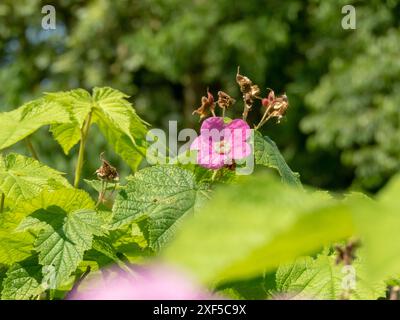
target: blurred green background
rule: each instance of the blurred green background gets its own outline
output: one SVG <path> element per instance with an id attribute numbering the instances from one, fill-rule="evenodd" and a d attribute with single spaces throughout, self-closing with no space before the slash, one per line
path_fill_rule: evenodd
<path id="1" fill-rule="evenodd" d="M 236 1 L 232 0 L 152 0 L 84 0 L 41 1 L 37 0 L 2 0 L 0 4 L 0 111 L 10 110 L 46 91 L 68 90 L 79 86 L 89 90 L 95 86 L 110 86 L 129 94 L 140 116 L 156 127 L 165 127 L 168 120 L 178 120 L 181 128 L 189 126 L 199 127 L 198 118 L 190 115 L 208 86 L 214 94 L 221 89 L 238 99 L 240 95 L 235 80 L 237 66 L 266 92 L 266 87 L 273 88 L 276 93 L 288 93 L 290 106 L 286 119 L 279 125 L 271 122 L 263 129 L 278 145 L 293 170 L 299 172 L 304 183 L 334 190 L 351 188 L 374 192 L 381 188 L 400 166 L 400 0 L 345 1 L 303 0 Z M 71 174 L 75 163 L 77 147 L 66 157 L 45 128 L 33 135 L 32 140 L 40 155 L 40 160 L 53 167 Z M 101 151 L 107 150 L 107 157 L 125 173 L 127 169 L 105 144 L 104 140 L 95 128 L 90 133 L 84 176 L 89 179 L 100 164 L 98 156 Z M 41 7 L 47 4 L 56 6 L 56 30 L 43 30 Z M 355 5 L 357 22 L 355 30 L 344 30 L 341 25 L 343 5 Z M 29 155 L 22 141 L 10 149 Z M 260 116 L 259 108 L 254 108 L 249 120 L 254 123 Z M 241 114 L 241 103 L 230 116 Z"/>

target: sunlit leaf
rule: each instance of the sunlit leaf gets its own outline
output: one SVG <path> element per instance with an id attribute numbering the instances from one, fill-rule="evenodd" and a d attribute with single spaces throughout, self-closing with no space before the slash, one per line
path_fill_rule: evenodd
<path id="1" fill-rule="evenodd" d="M 255 160 L 256 164 L 263 165 L 274 169 L 278 171 L 280 175 L 283 182 L 287 184 L 297 186 L 301 186 L 301 184 L 298 173 L 294 173 L 288 166 L 276 145 L 269 137 L 265 136 L 263 137 L 260 132 L 256 131 L 254 135 L 254 146 Z"/>
<path id="2" fill-rule="evenodd" d="M 53 190 L 70 186 L 66 179 L 61 175 L 63 174 L 51 168 L 50 168 L 31 158 L 16 154 L 9 154 L 5 156 L 0 155 L 0 192 L 5 193 L 6 200 L 15 202 L 14 204 L 20 201 L 29 199 L 39 194 L 44 189 Z"/>
<path id="3" fill-rule="evenodd" d="M 298 256 L 313 252 L 324 245 L 352 235 L 354 228 L 352 224 L 351 214 L 346 206 L 328 198 L 325 194 L 305 192 L 301 189 L 286 186 L 265 175 L 255 177 L 246 177 L 243 182 L 233 186 L 222 188 L 216 193 L 214 199 L 197 215 L 186 222 L 171 245 L 166 249 L 165 256 L 167 260 L 184 266 L 196 274 L 204 282 L 229 281 L 257 276 L 265 271 L 272 270 L 284 262 L 290 261 Z"/>
<path id="4" fill-rule="evenodd" d="M 175 232 L 180 224 L 182 219 L 194 211 L 194 208 L 198 199 L 199 193 L 206 192 L 203 187 L 197 184 L 194 174 L 189 171 L 178 167 L 165 165 L 146 168 L 137 172 L 134 177 L 130 178 L 127 185 L 118 195 L 113 209 L 114 213 L 113 222 L 113 227 L 117 228 L 133 222 L 146 220 L 146 232 L 150 247 L 154 249 L 158 249 L 166 243 Z"/>

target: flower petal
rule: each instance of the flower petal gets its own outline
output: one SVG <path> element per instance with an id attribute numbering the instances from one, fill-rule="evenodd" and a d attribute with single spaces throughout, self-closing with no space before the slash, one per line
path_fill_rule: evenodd
<path id="1" fill-rule="evenodd" d="M 231 150 L 230 155 L 233 159 L 237 159 L 237 160 L 245 158 L 251 154 L 251 147 L 247 142 L 240 139 L 236 139 L 232 142 L 231 146 Z"/>
<path id="2" fill-rule="evenodd" d="M 226 127 L 230 129 L 250 129 L 249 125 L 244 120 L 240 119 L 235 119 L 231 121 Z"/>
<path id="3" fill-rule="evenodd" d="M 201 131 L 205 130 L 209 130 L 216 129 L 220 131 L 224 128 L 224 122 L 222 117 L 210 117 L 203 121 L 203 122 L 201 126 Z"/>

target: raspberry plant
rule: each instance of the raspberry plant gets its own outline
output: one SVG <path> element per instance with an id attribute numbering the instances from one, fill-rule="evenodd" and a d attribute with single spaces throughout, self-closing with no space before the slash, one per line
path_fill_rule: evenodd
<path id="1" fill-rule="evenodd" d="M 237 81 L 243 95 L 243 122 L 254 108 L 263 107 L 263 115 L 254 130 L 253 156 L 257 167 L 253 176 L 237 176 L 230 165 L 215 170 L 199 165 L 180 163 L 139 167 L 146 155 L 146 134 L 150 125 L 139 117 L 125 94 L 112 88 L 94 88 L 91 94 L 82 89 L 47 94 L 12 111 L 0 114 L 0 150 L 4 149 L 24 139 L 33 157 L 3 152 L 0 158 L 0 286 L 2 299 L 63 299 L 73 290 L 77 290 L 83 278 L 112 264 L 124 270 L 135 271 L 135 265 L 143 264 L 155 257 L 165 262 L 184 267 L 209 289 L 232 298 L 375 299 L 386 296 L 387 287 L 395 287 L 400 269 L 398 227 L 400 223 L 397 196 L 400 184 L 398 177 L 374 199 L 356 193 L 337 197 L 325 192 L 311 190 L 302 186 L 298 175 L 289 168 L 274 142 L 259 130 L 267 120 L 283 118 L 288 108 L 287 95 L 276 96 L 271 89 L 263 96 L 260 88 L 238 72 Z M 85 187 L 93 187 L 99 194 L 95 200 L 82 187 L 82 169 L 85 163 L 85 148 L 90 141 L 90 127 L 96 124 L 113 150 L 133 169 L 125 184 L 119 184 L 118 170 L 101 155 L 101 167 L 96 171 L 98 180 L 86 180 Z M 74 181 L 68 181 L 62 173 L 39 162 L 29 136 L 42 126 L 50 126 L 50 132 L 66 154 L 79 142 Z M 213 95 L 209 91 L 196 112 L 202 118 L 217 117 Z M 228 110 L 236 107 L 236 100 L 220 90 L 218 101 L 223 121 L 229 124 Z M 356 286 L 343 286 L 344 275 L 341 268 L 349 264 L 357 271 Z M 355 239 L 361 243 L 344 263 L 336 248 L 347 248 L 346 243 Z M 262 168 L 273 168 L 280 176 L 280 181 Z"/>

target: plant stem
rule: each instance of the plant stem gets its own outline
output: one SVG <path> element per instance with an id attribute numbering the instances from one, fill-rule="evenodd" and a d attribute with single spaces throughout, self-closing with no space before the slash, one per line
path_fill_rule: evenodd
<path id="1" fill-rule="evenodd" d="M 107 190 L 108 182 L 103 180 L 102 181 L 102 185 L 101 190 L 99 194 L 97 203 L 96 204 L 96 208 L 104 201 L 106 192 Z"/>
<path id="2" fill-rule="evenodd" d="M 225 116 L 225 108 L 223 108 L 222 111 L 222 117 L 224 120 Z"/>
<path id="3" fill-rule="evenodd" d="M 255 128 L 255 130 L 257 130 L 264 124 L 269 120 L 270 116 L 267 117 L 267 115 L 268 115 L 271 108 L 271 106 L 270 106 L 266 109 L 265 113 L 264 113 L 262 118 L 259 123 Z"/>
<path id="4" fill-rule="evenodd" d="M 259 123 L 255 128 L 255 130 L 257 130 L 262 126 L 271 118 L 272 114 L 271 114 L 266 117 L 266 116 L 268 112 L 268 109 L 267 111 L 264 115 L 260 122 Z"/>
<path id="5" fill-rule="evenodd" d="M 215 181 L 215 179 L 219 170 L 214 170 L 213 175 L 212 173 L 211 181 Z"/>
<path id="6" fill-rule="evenodd" d="M 25 140 L 26 145 L 32 156 L 35 160 L 39 160 L 38 156 L 29 137 L 26 137 Z"/>
<path id="7" fill-rule="evenodd" d="M 81 138 L 78 157 L 77 165 L 75 171 L 74 188 L 78 188 L 81 176 L 84 159 L 85 146 L 90 126 L 91 122 L 92 112 L 90 112 L 87 117 L 81 130 Z"/>
<path id="8" fill-rule="evenodd" d="M 0 213 L 3 213 L 5 200 L 5 194 L 3 193 L 1 194 L 0 207 Z"/>
<path id="9" fill-rule="evenodd" d="M 246 121 L 248 114 L 248 113 L 250 110 L 252 106 L 250 105 L 248 105 L 245 103 L 243 114 L 243 120 Z"/>

